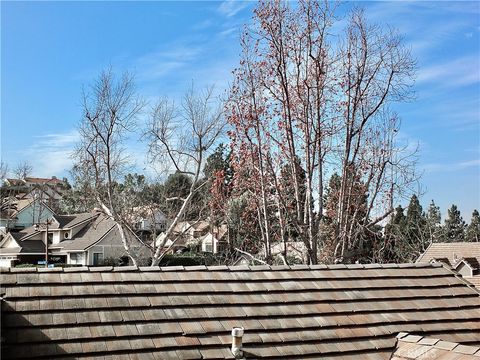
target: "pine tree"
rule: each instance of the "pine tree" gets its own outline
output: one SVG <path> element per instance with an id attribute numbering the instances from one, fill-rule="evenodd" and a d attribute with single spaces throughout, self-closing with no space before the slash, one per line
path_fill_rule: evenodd
<path id="1" fill-rule="evenodd" d="M 422 212 L 422 207 L 420 204 L 417 195 L 412 195 L 409 205 L 407 209 L 406 222 L 406 234 L 411 242 L 422 242 L 423 240 L 424 229 L 426 223 L 424 214 Z"/>
<path id="2" fill-rule="evenodd" d="M 425 239 L 425 234 L 426 220 L 417 196 L 414 194 L 411 198 L 407 211 L 405 225 L 405 237 L 402 244 L 399 245 L 402 250 L 402 255 L 406 261 L 414 261 L 426 248 L 429 244 L 429 241 Z"/>
<path id="3" fill-rule="evenodd" d="M 445 220 L 443 235 L 445 242 L 460 242 L 465 240 L 465 233 L 466 225 L 456 205 L 452 205 L 448 212 L 448 216 Z"/>
<path id="4" fill-rule="evenodd" d="M 404 257 L 402 254 L 401 248 L 396 244 L 401 244 L 405 236 L 406 217 L 405 216 L 403 207 L 399 205 L 395 210 L 395 212 L 391 218 L 389 222 L 385 227 L 384 232 L 384 249 L 381 262 L 404 262 Z"/>
<path id="5" fill-rule="evenodd" d="M 467 228 L 466 230 L 465 241 L 472 242 L 479 242 L 480 240 L 480 216 L 479 211 L 475 209 L 472 214 L 472 217 L 470 223 Z"/>
<path id="6" fill-rule="evenodd" d="M 440 242 L 442 236 L 441 215 L 439 206 L 437 206 L 433 200 L 432 200 L 429 206 L 426 216 L 425 236 L 429 242 Z"/>

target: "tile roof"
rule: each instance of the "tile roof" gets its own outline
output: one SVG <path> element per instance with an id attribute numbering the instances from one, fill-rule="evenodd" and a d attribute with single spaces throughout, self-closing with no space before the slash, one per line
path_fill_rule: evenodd
<path id="1" fill-rule="evenodd" d="M 26 182 L 34 183 L 39 184 L 53 184 L 55 185 L 64 183 L 64 181 L 55 177 L 50 178 L 30 177 L 25 177 L 24 180 Z"/>
<path id="2" fill-rule="evenodd" d="M 472 269 L 480 269 L 479 259 L 478 259 L 474 257 L 466 257 L 461 260 L 467 263 Z"/>
<path id="3" fill-rule="evenodd" d="M 244 327 L 243 347 L 245 358 L 303 359 L 308 358 L 389 359 L 395 347 L 397 333 L 404 331 L 466 344 L 478 343 L 480 338 L 480 293 L 451 271 L 437 264 L 363 265 L 348 265 L 204 267 L 122 267 L 46 269 L 5 269 L 0 278 L 3 287 L 2 316 L 3 358 L 55 359 L 60 358 L 108 357 L 114 359 L 231 359 L 231 328 L 238 326 Z"/>
<path id="4" fill-rule="evenodd" d="M 446 360 L 450 359 L 467 360 L 480 360 L 480 347 L 476 346 L 468 346 L 450 342 L 443 341 L 439 339 L 429 338 L 420 336 L 412 335 L 405 333 L 400 333 L 397 337 L 398 339 L 397 346 L 391 360 L 415 360 L 419 359 L 428 360 Z"/>
<path id="5" fill-rule="evenodd" d="M 455 264 L 459 259 L 464 258 L 476 258 L 480 260 L 480 242 L 449 242 L 447 243 L 432 243 L 422 255 L 418 259 L 416 262 L 428 262 L 432 259 L 448 258 L 451 264 Z"/>
<path id="6" fill-rule="evenodd" d="M 477 288 L 480 289 L 480 275 L 475 275 L 477 276 L 469 277 L 465 276 L 464 279 Z"/>

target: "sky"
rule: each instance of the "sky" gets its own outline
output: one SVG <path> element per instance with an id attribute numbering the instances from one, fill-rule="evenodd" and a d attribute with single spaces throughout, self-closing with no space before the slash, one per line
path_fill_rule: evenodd
<path id="1" fill-rule="evenodd" d="M 148 101 L 164 95 L 178 100 L 182 93 L 194 83 L 197 89 L 214 83 L 218 94 L 228 87 L 232 70 L 237 66 L 240 52 L 238 39 L 243 26 L 251 21 L 254 2 L 227 1 L 207 2 L 173 2 L 151 1 L 147 2 L 111 1 L 79 2 L 71 1 L 37 2 L 1 1 L 1 159 L 12 168 L 26 160 L 31 163 L 36 176 L 67 176 L 72 164 L 70 154 L 78 138 L 76 129 L 81 115 L 80 98 L 82 87 L 91 83 L 103 69 L 111 66 L 116 73 L 127 70 L 135 74 L 137 89 Z M 480 2 L 375 1 L 365 2 L 344 2 L 342 11 L 355 6 L 365 8 L 367 16 L 373 23 L 388 24 L 399 30 L 418 64 L 415 99 L 395 107 L 402 120 L 400 136 L 405 143 L 419 148 L 418 170 L 423 174 L 421 203 L 426 207 L 433 198 L 444 216 L 452 203 L 457 204 L 465 220 L 469 221 L 473 209 L 480 207 Z M 149 173 L 151 169 L 145 155 L 145 143 L 134 141 L 128 148 L 139 172 Z"/>

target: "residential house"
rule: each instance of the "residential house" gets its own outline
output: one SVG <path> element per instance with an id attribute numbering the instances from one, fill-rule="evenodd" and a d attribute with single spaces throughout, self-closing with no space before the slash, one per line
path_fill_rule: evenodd
<path id="1" fill-rule="evenodd" d="M 480 289 L 480 242 L 447 242 L 445 243 L 432 243 L 426 250 L 417 260 L 418 263 L 423 262 L 430 262 L 434 261 L 441 262 L 451 267 L 466 279 Z"/>
<path id="2" fill-rule="evenodd" d="M 69 186 L 65 181 L 58 179 L 54 176 L 51 178 L 25 177 L 24 179 L 5 179 L 4 184 L 10 196 L 13 195 L 19 200 L 28 199 L 40 199 L 51 208 L 57 208 L 64 192 Z"/>
<path id="3" fill-rule="evenodd" d="M 169 221 L 166 216 L 158 207 L 152 206 L 139 206 L 132 209 L 130 222 L 134 225 L 132 227 L 136 232 L 143 233 L 148 233 L 150 234 L 154 232 L 157 233 L 164 232 L 167 228 Z"/>
<path id="4" fill-rule="evenodd" d="M 478 291 L 453 272 L 439 264 L 381 264 L 275 266 L 207 267 L 203 266 L 163 268 L 116 267 L 59 269 L 3 269 L 0 278 L 2 285 L 2 359 L 75 359 L 80 358 L 125 359 L 297 359 L 388 360 L 409 342 L 412 348 L 433 342 L 429 338 L 440 339 L 433 345 L 450 353 L 441 359 L 469 359 L 473 350 L 477 356 L 480 339 L 480 295 Z M 232 352 L 233 339 L 241 352 L 236 358 Z M 403 332 L 418 336 L 413 338 Z"/>
<path id="5" fill-rule="evenodd" d="M 27 228 L 39 223 L 44 222 L 55 214 L 54 210 L 46 203 L 42 199 L 34 198 L 25 198 L 20 200 L 14 199 L 8 199 L 4 210 L 0 214 L 0 228 L 2 228 L 15 231 Z"/>
<path id="6" fill-rule="evenodd" d="M 210 226 L 209 222 L 205 221 L 180 221 L 174 227 L 171 238 L 167 239 L 164 245 L 165 248 L 170 248 L 171 252 L 182 251 L 188 247 L 198 247 L 201 243 L 201 239 L 208 233 Z M 165 233 L 160 233 L 156 241 L 156 246 L 158 246 L 165 240 Z"/>
<path id="7" fill-rule="evenodd" d="M 125 255 L 125 251 L 115 223 L 109 218 L 97 212 L 69 215 L 55 215 L 50 219 L 48 228 L 48 256 L 51 262 L 78 265 L 99 265 L 107 258 L 113 258 L 117 259 Z M 44 223 L 41 227 L 31 227 L 16 233 L 12 232 L 8 233 L 0 244 L 0 265 L 5 266 L 11 266 L 17 263 L 27 263 L 36 264 L 40 261 L 45 260 L 45 239 L 47 228 Z"/>
<path id="8" fill-rule="evenodd" d="M 204 235 L 199 238 L 201 252 L 217 253 L 222 252 L 226 250 L 228 245 L 228 228 L 226 224 L 224 224 L 218 227 L 209 227 L 209 231 Z"/>

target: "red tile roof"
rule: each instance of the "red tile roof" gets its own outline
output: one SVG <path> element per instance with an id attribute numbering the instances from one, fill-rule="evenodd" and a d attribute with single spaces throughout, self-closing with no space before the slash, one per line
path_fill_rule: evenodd
<path id="1" fill-rule="evenodd" d="M 478 343 L 480 338 L 480 293 L 451 271 L 437 264 L 388 264 L 384 265 L 241 266 L 147 268 L 123 267 L 44 269 L 9 269 L 0 275 L 3 286 L 2 316 L 3 358 L 45 359 L 93 357 L 119 359 L 231 359 L 231 328 L 239 326 L 244 327 L 243 346 L 245 358 L 296 359 L 316 358 L 329 359 L 389 359 L 396 346 L 396 335 L 403 331 L 469 345 Z"/>

